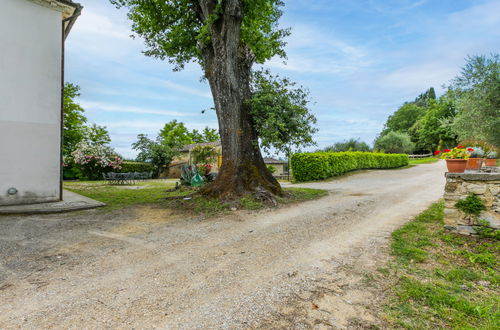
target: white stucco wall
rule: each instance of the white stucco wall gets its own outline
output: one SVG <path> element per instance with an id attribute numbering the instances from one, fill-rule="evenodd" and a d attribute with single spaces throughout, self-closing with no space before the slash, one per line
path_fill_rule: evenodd
<path id="1" fill-rule="evenodd" d="M 61 76 L 61 12 L 37 4 L 27 0 L 0 0 L 0 7 L 0 205 L 19 204 L 53 201 L 58 200 L 60 195 L 60 128 Z M 18 194 L 10 196 L 6 191 L 12 187 L 17 188 Z"/>

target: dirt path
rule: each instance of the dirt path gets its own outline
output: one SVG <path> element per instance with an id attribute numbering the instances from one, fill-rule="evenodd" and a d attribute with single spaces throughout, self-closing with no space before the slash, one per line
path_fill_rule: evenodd
<path id="1" fill-rule="evenodd" d="M 363 267 L 372 268 L 386 257 L 384 248 L 391 231 L 417 214 L 442 196 L 444 183 L 444 164 L 440 162 L 399 170 L 370 171 L 330 182 L 310 183 L 302 186 L 329 189 L 330 195 L 321 199 L 281 209 L 254 213 L 238 211 L 221 218 L 205 220 L 200 218 L 182 219 L 170 214 L 168 210 L 143 207 L 105 214 L 98 211 L 82 211 L 77 214 L 0 218 L 0 328 L 87 328 L 120 327 L 185 329 L 279 327 L 287 328 L 334 327 L 343 328 L 354 324 L 377 323 L 373 316 L 357 307 L 377 300 L 366 302 L 367 293 L 351 291 L 346 295 L 343 290 L 362 278 Z"/>

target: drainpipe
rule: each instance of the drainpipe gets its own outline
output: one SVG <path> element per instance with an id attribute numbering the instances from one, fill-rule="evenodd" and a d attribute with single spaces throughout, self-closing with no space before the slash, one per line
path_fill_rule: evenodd
<path id="1" fill-rule="evenodd" d="M 69 33 L 73 25 L 76 20 L 81 14 L 82 7 L 80 6 L 75 9 L 75 10 L 72 16 L 62 20 L 61 39 L 61 90 L 60 113 L 60 155 L 59 159 L 60 161 L 60 165 L 59 200 L 63 201 L 63 151 L 62 153 L 63 145 L 64 116 L 64 87 L 65 65 L 64 67 L 65 59 L 65 40 Z M 65 26 L 68 21 L 68 27 Z"/>

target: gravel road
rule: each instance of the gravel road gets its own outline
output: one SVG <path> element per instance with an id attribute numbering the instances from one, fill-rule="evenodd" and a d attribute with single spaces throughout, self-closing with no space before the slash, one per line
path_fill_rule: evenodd
<path id="1" fill-rule="evenodd" d="M 377 260 L 385 258 L 382 252 L 391 231 L 406 222 L 442 196 L 444 184 L 444 162 L 439 162 L 398 170 L 368 171 L 332 181 L 295 185 L 329 190 L 330 194 L 322 199 L 277 209 L 257 212 L 236 211 L 222 217 L 206 219 L 200 217 L 184 218 L 164 209 L 145 206 L 110 212 L 95 210 L 56 215 L 0 217 L 0 328 L 158 328 L 181 329 L 297 327 L 347 328 L 354 317 L 363 315 L 349 300 L 343 308 L 333 300 L 313 309 L 323 310 L 323 315 L 303 315 L 293 300 L 306 299 L 337 280 L 343 266 L 350 265 L 358 269 L 372 267 Z"/>

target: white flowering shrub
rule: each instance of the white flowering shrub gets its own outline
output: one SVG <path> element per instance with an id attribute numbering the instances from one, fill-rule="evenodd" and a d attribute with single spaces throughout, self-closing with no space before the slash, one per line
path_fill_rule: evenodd
<path id="1" fill-rule="evenodd" d="M 94 180 L 95 179 L 102 179 L 102 173 L 120 169 L 123 162 L 122 158 L 110 147 L 103 145 L 92 145 L 82 142 L 77 145 L 76 149 L 72 154 L 73 159 L 75 164 L 79 166 L 82 173 L 86 179 Z"/>

